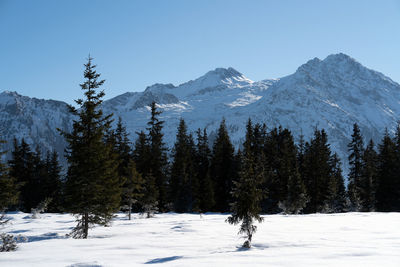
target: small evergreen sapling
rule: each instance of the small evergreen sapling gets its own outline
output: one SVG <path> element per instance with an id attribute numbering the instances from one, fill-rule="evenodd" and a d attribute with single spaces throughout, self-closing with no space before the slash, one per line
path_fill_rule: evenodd
<path id="1" fill-rule="evenodd" d="M 31 217 L 32 219 L 36 219 L 40 218 L 40 213 L 42 213 L 46 211 L 48 207 L 52 200 L 51 198 L 46 198 L 46 199 L 39 203 L 37 207 L 31 209 L 32 216 Z"/>
<path id="2" fill-rule="evenodd" d="M 238 234 L 245 234 L 246 241 L 244 243 L 242 247 L 245 248 L 250 248 L 253 235 L 256 231 L 257 227 L 254 223 L 255 221 L 262 222 L 263 218 L 259 215 L 260 211 L 260 202 L 262 199 L 262 191 L 259 187 L 259 178 L 253 166 L 249 165 L 241 174 L 240 181 L 234 181 L 234 187 L 232 194 L 235 200 L 232 205 L 232 215 L 227 220 L 228 223 L 236 225 L 241 222 L 241 225 Z"/>
<path id="3" fill-rule="evenodd" d="M 254 225 L 255 220 L 262 223 L 263 219 L 260 215 L 261 208 L 260 203 L 263 198 L 263 193 L 261 189 L 262 179 L 262 169 L 256 164 L 254 152 L 251 147 L 252 141 L 252 129 L 251 122 L 249 119 L 246 136 L 246 140 L 244 144 L 243 161 L 242 170 L 241 168 L 239 180 L 233 182 L 233 189 L 231 193 L 234 200 L 231 205 L 232 215 L 228 217 L 226 221 L 231 224 L 238 225 L 241 221 L 241 225 L 238 234 L 245 234 L 246 241 L 244 243 L 242 247 L 245 248 L 250 248 L 253 235 L 256 231 L 258 226 Z"/>

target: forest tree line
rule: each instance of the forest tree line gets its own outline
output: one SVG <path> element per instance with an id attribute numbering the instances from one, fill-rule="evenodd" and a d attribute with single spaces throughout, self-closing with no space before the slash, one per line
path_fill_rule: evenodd
<path id="1" fill-rule="evenodd" d="M 106 116 L 100 108 L 105 92 L 96 90 L 104 84 L 89 58 L 84 71 L 85 82 L 81 84 L 85 97 L 76 101 L 78 108 L 70 106 L 70 112 L 77 116 L 71 132 L 60 131 L 67 141 L 66 155 L 69 167 L 64 176 L 56 151 L 42 155 L 40 147 L 34 150 L 23 140 L 15 140 L 11 158 L 8 162 L 0 164 L 0 209 L 16 209 L 28 212 L 45 200 L 50 200 L 48 212 L 70 212 L 80 216 L 73 236 L 87 238 L 87 231 L 92 224 L 108 224 L 115 211 L 142 212 L 149 215 L 153 212 L 230 212 L 237 207 L 238 199 L 242 199 L 242 205 L 248 205 L 262 213 L 270 214 L 283 212 L 288 214 L 311 213 L 321 212 L 325 213 L 355 211 L 400 211 L 400 126 L 392 138 L 387 130 L 382 140 L 376 147 L 372 140 L 365 145 L 358 125 L 354 124 L 351 140 L 348 146 L 350 172 L 346 189 L 339 156 L 331 150 L 325 129 L 315 129 L 313 136 L 307 141 L 300 135 L 300 141 L 296 144 L 291 130 L 280 127 L 269 129 L 263 124 L 247 121 L 245 140 L 240 149 L 236 150 L 232 143 L 224 119 L 220 124 L 214 141 L 210 146 L 206 129 L 199 129 L 193 133 L 189 132 L 184 119 L 180 119 L 174 147 L 169 152 L 164 140 L 161 112 L 153 102 L 150 107 L 151 113 L 146 130 L 137 133 L 136 140 L 132 142 L 121 119 L 112 127 L 112 114 Z"/>

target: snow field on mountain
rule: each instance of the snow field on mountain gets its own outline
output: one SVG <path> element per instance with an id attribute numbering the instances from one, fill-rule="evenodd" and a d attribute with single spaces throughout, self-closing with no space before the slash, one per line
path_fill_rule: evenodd
<path id="1" fill-rule="evenodd" d="M 68 214 L 42 214 L 40 219 L 30 219 L 29 214 L 17 213 L 9 215 L 12 223 L 2 230 L 16 235 L 21 234 L 27 238 L 27 243 L 20 243 L 17 252 L 0 253 L 0 267 L 35 266 L 135 266 L 151 264 L 170 266 L 326 266 L 400 266 L 400 213 L 361 213 L 294 215 L 264 215 L 265 222 L 258 225 L 258 231 L 253 238 L 253 247 L 249 250 L 242 250 L 240 246 L 244 240 L 237 236 L 238 226 L 233 226 L 226 223 L 227 214 L 177 214 L 173 213 L 159 214 L 154 218 L 146 219 L 135 214 L 130 222 L 124 214 L 118 214 L 111 227 L 97 227 L 89 231 L 89 239 L 85 240 L 72 239 L 65 236 L 75 224 L 74 217 Z"/>
<path id="2" fill-rule="evenodd" d="M 129 92 L 105 101 L 102 107 L 105 114 L 114 113 L 114 118 L 121 117 L 133 142 L 137 137 L 136 132 L 146 129 L 150 114 L 149 106 L 154 100 L 162 113 L 160 118 L 165 121 L 163 130 L 165 143 L 169 148 L 173 147 L 180 118 L 184 118 L 190 132 L 194 132 L 199 128 L 207 128 L 211 146 L 221 121 L 225 117 L 230 138 L 237 149 L 242 142 L 245 134 L 245 124 L 250 117 L 254 122 L 266 123 L 269 130 L 280 125 L 291 130 L 296 141 L 303 135 L 306 141 L 310 140 L 316 127 L 325 129 L 333 152 L 337 152 L 342 161 L 345 177 L 348 172 L 348 144 L 351 136 L 353 124 L 358 123 L 366 143 L 372 138 L 377 145 L 381 141 L 386 127 L 392 135 L 400 118 L 400 85 L 382 74 L 366 67 L 347 55 L 340 53 L 329 56 L 322 60 L 315 58 L 300 66 L 295 73 L 279 79 L 256 81 L 251 80 L 233 68 L 217 68 L 196 79 L 178 85 L 158 83 L 148 87 L 142 92 Z M 50 100 L 42 100 L 21 96 L 14 92 L 0 92 L 0 119 L 3 131 L 2 138 L 8 141 L 5 150 L 12 150 L 12 141 L 14 137 L 23 138 L 34 147 L 38 145 L 46 150 L 55 148 L 60 155 L 64 155 L 65 141 L 56 129 L 70 130 L 73 118 L 68 112 L 66 103 Z"/>

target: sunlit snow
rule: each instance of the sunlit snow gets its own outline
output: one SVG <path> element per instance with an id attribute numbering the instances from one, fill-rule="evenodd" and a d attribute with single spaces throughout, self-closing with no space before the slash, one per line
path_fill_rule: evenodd
<path id="1" fill-rule="evenodd" d="M 362 213 L 295 215 L 266 215 L 264 223 L 258 225 L 258 231 L 253 238 L 253 247 L 249 250 L 240 249 L 243 239 L 237 236 L 238 227 L 224 223 L 228 215 L 214 214 L 159 214 L 150 219 L 141 218 L 137 213 L 130 222 L 124 214 L 119 214 L 111 227 L 97 227 L 91 230 L 87 240 L 70 239 L 65 236 L 75 224 L 74 217 L 66 214 L 42 214 L 41 219 L 31 219 L 24 213 L 11 214 L 12 222 L 5 230 L 16 235 L 21 234 L 29 240 L 20 244 L 16 252 L 0 253 L 0 267 L 53 266 L 135 266 L 151 264 L 159 264 L 165 266 L 352 266 L 375 266 L 400 266 L 400 213 Z"/>

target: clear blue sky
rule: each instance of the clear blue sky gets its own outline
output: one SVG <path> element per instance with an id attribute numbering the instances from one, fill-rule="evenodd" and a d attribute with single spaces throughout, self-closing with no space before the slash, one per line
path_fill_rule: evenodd
<path id="1" fill-rule="evenodd" d="M 83 94 L 78 85 L 82 80 L 83 63 L 89 53 L 94 57 L 99 71 L 105 80 L 106 99 L 128 91 L 142 91 L 147 86 L 157 82 L 178 84 L 196 78 L 217 67 L 233 67 L 253 80 L 281 77 L 293 73 L 298 66 L 315 57 L 324 58 L 329 54 L 341 52 L 348 54 L 366 66 L 383 73 L 400 83 L 400 0 L 352 1 L 293 0 L 259 1 L 252 0 L 234 1 L 222 0 L 196 1 L 185 0 L 99 1 L 77 0 L 37 1 L 0 0 L 0 90 L 14 90 L 24 95 L 62 100 L 70 103 Z"/>

